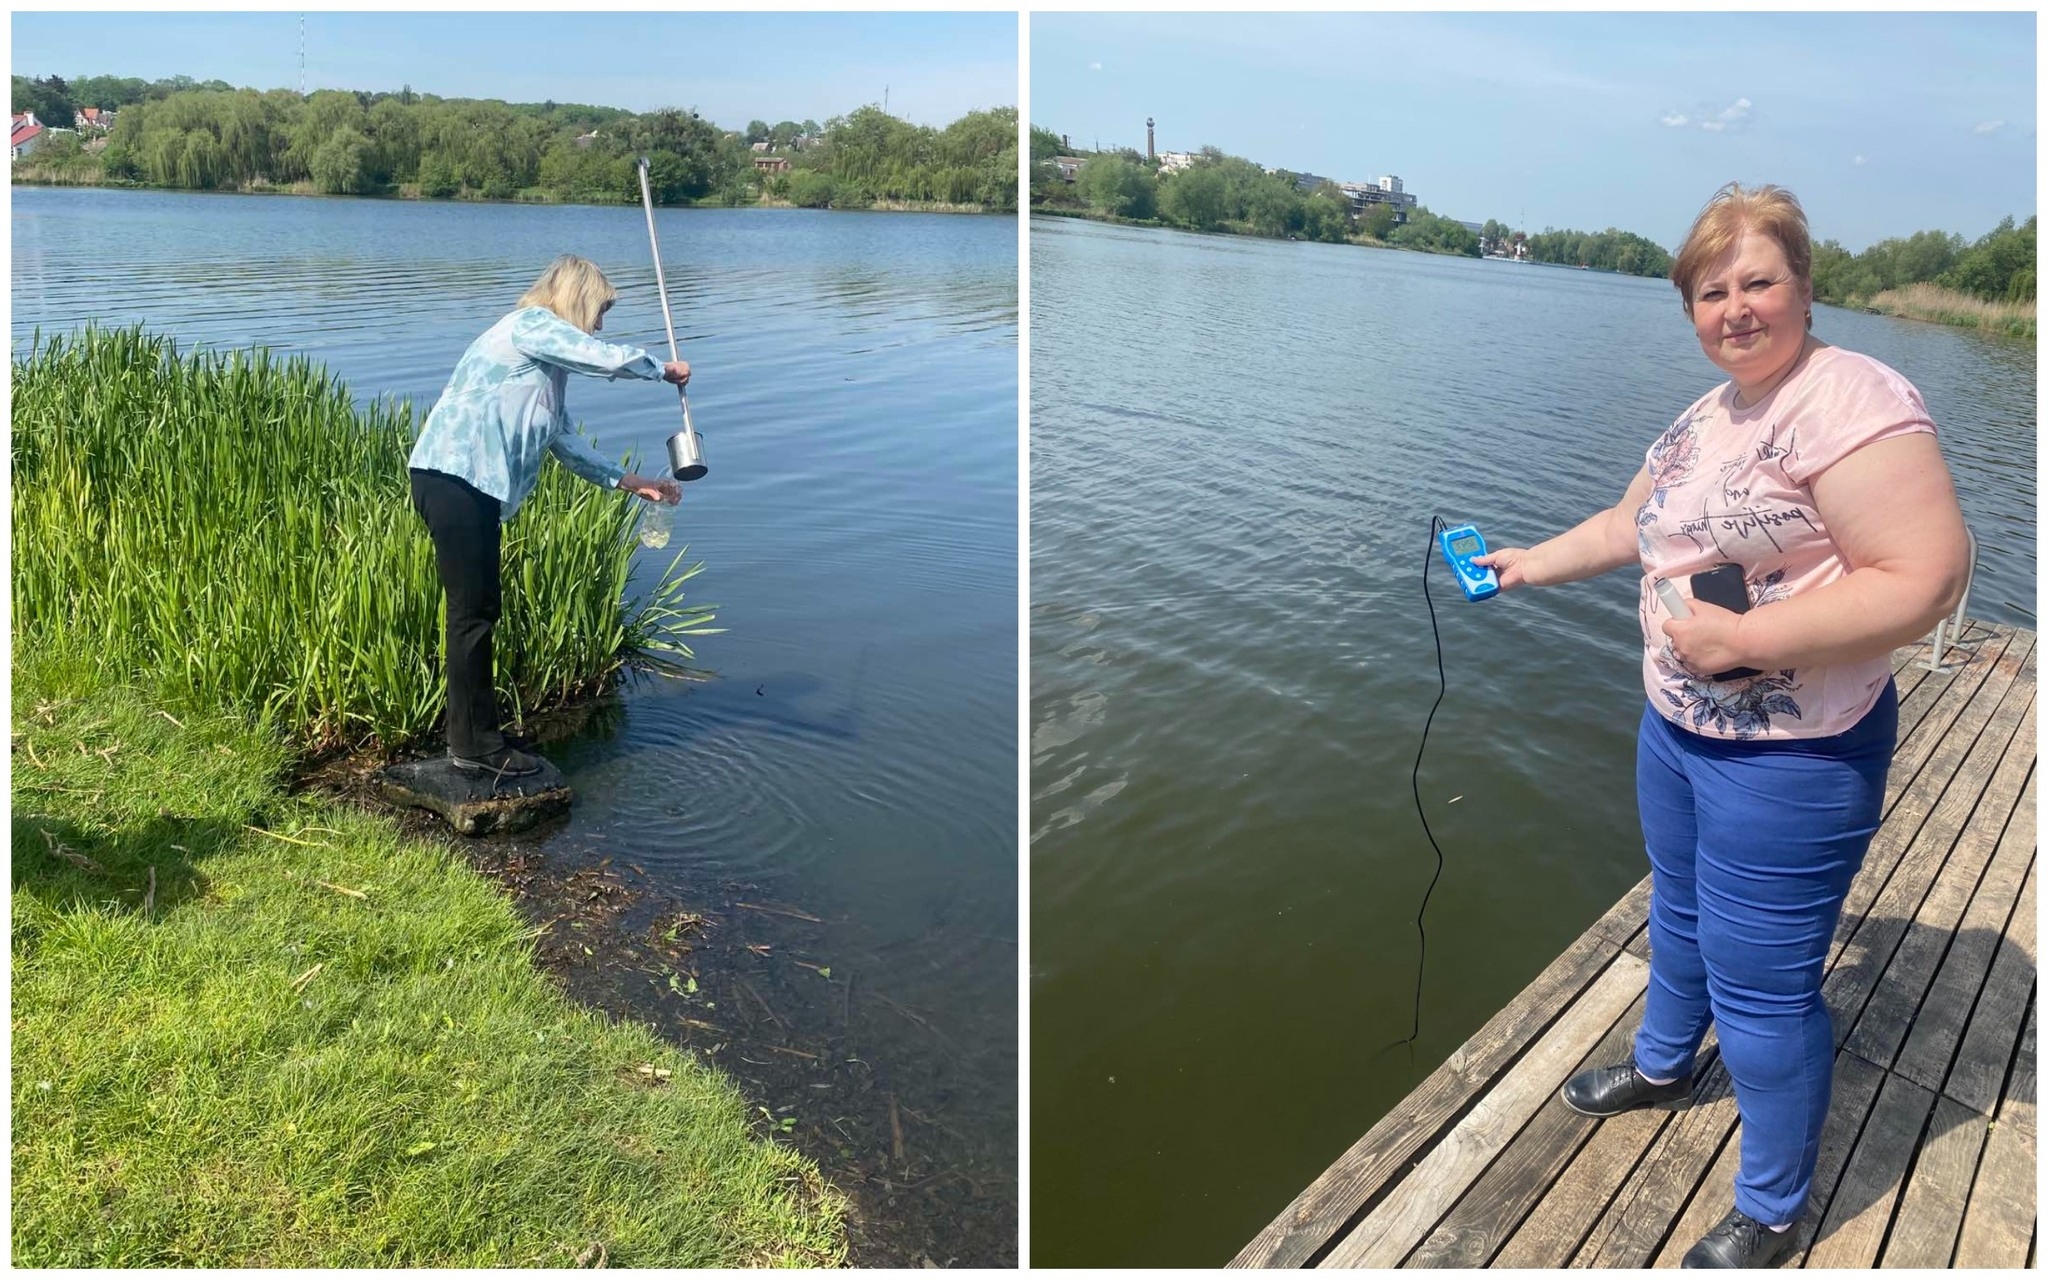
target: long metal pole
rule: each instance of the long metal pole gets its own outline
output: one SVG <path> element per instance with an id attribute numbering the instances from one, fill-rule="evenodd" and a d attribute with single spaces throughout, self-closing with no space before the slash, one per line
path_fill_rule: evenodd
<path id="1" fill-rule="evenodd" d="M 648 158 L 641 156 L 637 165 L 654 264 L 672 361 L 680 361 L 667 292 L 652 207 Z M 686 387 L 679 385 L 678 390 L 683 420 L 684 445 L 676 476 L 679 480 L 695 479 L 705 474 L 700 443 L 694 429 Z M 677 462 L 677 455 L 672 444 L 670 455 L 672 463 Z"/>
<path id="2" fill-rule="evenodd" d="M 645 156 L 638 159 L 638 174 L 643 197 L 643 206 L 647 222 L 653 259 L 671 354 L 671 361 L 679 361 L 679 357 L 667 295 L 652 206 L 649 179 L 649 163 Z"/>

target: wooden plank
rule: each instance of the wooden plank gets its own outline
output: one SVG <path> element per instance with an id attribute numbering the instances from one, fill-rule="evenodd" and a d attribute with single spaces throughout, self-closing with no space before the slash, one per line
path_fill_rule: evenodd
<path id="1" fill-rule="evenodd" d="M 2034 857 L 2037 800 L 2036 775 L 2030 775 L 2006 824 L 1991 863 L 1963 919 L 1956 938 L 1912 1024 L 1908 1038 L 1892 1069 L 1927 1087 L 1940 1090 L 1947 1075 L 1968 1018 L 1982 988 Z"/>
<path id="2" fill-rule="evenodd" d="M 1887 1074 L 1876 1105 L 1850 1158 L 1806 1263 L 1810 1267 L 1872 1267 L 1891 1220 L 1894 1204 L 1931 1110 L 1935 1093 L 1900 1077 Z"/>
<path id="3" fill-rule="evenodd" d="M 2018 1125 L 2034 1132 L 2036 1125 L 2035 1093 L 2037 1074 L 2037 1054 L 2035 1038 L 2035 1024 L 2036 1004 L 2030 1003 L 1997 1119 L 1999 1124 L 2009 1126 Z"/>
<path id="4" fill-rule="evenodd" d="M 1887 814 L 1894 799 L 1891 786 L 1902 789 L 1916 778 L 1934 747 L 1947 737 L 1961 712 L 1969 706 L 1987 682 L 2002 690 L 2018 667 L 2006 665 L 2006 658 L 2017 650 L 2031 652 L 2032 634 L 2000 634 L 1985 641 L 1978 658 L 1968 666 L 1945 676 L 1932 676 L 1916 689 L 1910 706 L 1902 701 L 1900 719 L 1901 737 L 1893 759 L 1887 797 Z"/>
<path id="5" fill-rule="evenodd" d="M 1886 1268 L 1947 1268 L 1953 1258 L 1970 1189 L 1990 1123 L 1986 1118 L 1950 1098 L 1936 1096 L 1927 1137 L 1917 1155 L 1889 1237 L 1884 1246 L 1879 1265 Z"/>
<path id="6" fill-rule="evenodd" d="M 1953 677 L 1942 699 L 1942 714 L 1912 738 L 1900 743 L 1888 774 L 1884 817 L 1865 857 L 1864 866 L 1846 898 L 1834 943 L 1838 953 L 1888 882 L 1923 821 L 1946 788 L 1955 766 L 1995 707 L 1995 700 L 1978 703 L 1972 696 L 1989 682 L 1984 678 L 1997 664 L 1988 664 L 1983 672 Z M 1994 693 L 2009 687 L 2009 680 L 1996 685 Z"/>
<path id="7" fill-rule="evenodd" d="M 1633 957 L 1620 955 L 1497 1084 L 1486 1091 L 1434 1149 L 1354 1228 L 1341 1239 L 1317 1267 L 1393 1267 L 1422 1239 L 1545 1102 L 1550 1099 L 1589 1046 L 1605 1035 L 1645 990 L 1648 966 Z"/>
<path id="8" fill-rule="evenodd" d="M 1540 1201 L 1600 1121 L 1573 1111 L 1554 1095 L 1422 1244 L 1401 1265 L 1412 1268 L 1473 1268 L 1485 1266 L 1528 1212 Z M 1640 1021 L 1645 999 L 1640 993 L 1623 1016 L 1569 1074 L 1626 1060 L 1631 1054 L 1635 1027 Z"/>
<path id="9" fill-rule="evenodd" d="M 1738 1110 L 1726 1068 L 1718 1058 L 1701 1076 L 1695 1105 L 1664 1127 L 1632 1176 L 1596 1222 L 1572 1260 L 1573 1267 L 1646 1267 L 1737 1124 Z"/>
<path id="10" fill-rule="evenodd" d="M 1492 1267 L 1523 1269 L 1562 1267 L 1569 1261 L 1593 1224 L 1671 1119 L 1672 1113 L 1653 1108 L 1630 1112 L 1598 1123 L 1588 1141 L 1495 1256 Z"/>
<path id="11" fill-rule="evenodd" d="M 2031 1248 L 2036 1226 L 2036 1137 L 2030 1130 L 1995 1126 L 1988 1135 L 1956 1249 L 1954 1264 L 1957 1268 L 2005 1269 L 2031 1265 Z"/>
<path id="12" fill-rule="evenodd" d="M 1965 1211 L 1954 1262 L 1955 1267 L 2009 1268 L 2032 1264 L 2037 1219 L 2036 1196 L 2036 1134 L 2034 1118 L 2034 1008 L 2030 1006 L 2017 1058 L 2013 1091 L 1988 1134 Z"/>
<path id="13" fill-rule="evenodd" d="M 1961 766 L 1961 770 L 1923 826 L 1918 841 L 1933 856 L 1946 845 L 1948 851 L 1927 894 L 1916 907 L 1881 974 L 1858 975 L 1869 979 L 1867 1002 L 1857 1011 L 1845 1045 L 1879 1066 L 1889 1067 L 1897 1056 L 1930 983 L 1940 967 L 2032 767 L 2034 744 L 2031 688 L 2016 684 Z M 1838 1011 L 1848 1017 L 1860 993 L 1852 981 L 1837 987 Z M 1985 783 L 1980 794 L 1970 780 L 1979 778 Z"/>
<path id="14" fill-rule="evenodd" d="M 1781 1264 L 1784 1269 L 1794 1268 L 1809 1250 L 1839 1186 L 1850 1157 L 1873 1110 L 1887 1073 L 1851 1053 L 1839 1052 L 1835 1064 L 1834 1087 L 1806 1207 L 1799 1224 L 1793 1228 L 1797 1236 L 1792 1254 Z"/>
<path id="15" fill-rule="evenodd" d="M 1739 1171 L 1741 1159 L 1739 1133 L 1726 1142 L 1688 1201 L 1651 1265 L 1661 1268 L 1677 1268 L 1684 1254 L 1733 1207 L 1734 1181 Z"/>
<path id="16" fill-rule="evenodd" d="M 1652 889 L 1651 877 L 1646 875 L 1592 925 L 1589 930 L 1626 949 L 1630 943 L 1641 939 L 1646 932 Z"/>
<path id="17" fill-rule="evenodd" d="M 1598 978 L 1620 953 L 1613 943 L 1590 932 L 1576 940 L 1531 983 L 1305 1189 L 1228 1264 L 1233 1267 L 1304 1267 L 1384 1186 L 1407 1171 L 1412 1157 L 1462 1111 L 1470 1098 L 1509 1066 L 1582 990 Z"/>
<path id="18" fill-rule="evenodd" d="M 1915 728 L 1947 683 L 1959 674 L 1970 673 L 1980 678 L 1984 670 L 2017 639 L 2024 639 L 2027 634 L 2010 627 L 1967 620 L 1964 631 L 1970 652 L 1960 660 L 1948 659 L 1948 670 L 1940 673 L 1929 672 L 1924 664 L 1931 651 L 1931 637 L 1894 651 L 1892 658 L 1894 678 L 1901 709 L 1900 734 L 1902 742 Z"/>
<path id="19" fill-rule="evenodd" d="M 1941 1091 L 1986 1116 L 1996 1113 L 2016 1039 L 2035 986 L 2036 970 L 2034 961 L 2036 863 L 2030 870 L 1968 1027 Z"/>
<path id="20" fill-rule="evenodd" d="M 1952 786 L 1963 788 L 1957 804 L 1970 803 L 1968 793 L 1982 791 L 1983 781 L 1958 778 L 1960 767 L 1999 705 L 1986 696 L 1967 707 L 1871 843 L 1864 872 L 1853 882 L 1836 931 L 1828 1003 L 1835 1016 L 1838 1043 L 1853 1025 L 1872 987 L 1891 958 L 1947 854 L 1948 841 L 1939 823 L 1923 841 L 1919 832 Z M 1874 887 L 1881 874 L 1882 889 Z"/>

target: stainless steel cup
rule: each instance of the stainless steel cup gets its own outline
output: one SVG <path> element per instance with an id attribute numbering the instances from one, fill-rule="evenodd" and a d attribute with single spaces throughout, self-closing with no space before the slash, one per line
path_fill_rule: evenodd
<path id="1" fill-rule="evenodd" d="M 693 481 L 704 476 L 708 469 L 704 459 L 701 437 L 695 432 L 685 392 L 681 397 L 684 424 L 683 429 L 668 438 L 666 444 L 671 474 L 678 481 Z"/>

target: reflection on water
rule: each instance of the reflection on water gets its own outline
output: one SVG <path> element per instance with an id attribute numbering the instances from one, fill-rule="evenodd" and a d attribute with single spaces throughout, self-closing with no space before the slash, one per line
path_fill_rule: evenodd
<path id="1" fill-rule="evenodd" d="M 599 946 L 560 949 L 572 990 L 652 1023 L 721 1064 L 859 1199 L 858 1261 L 1004 1264 L 1016 1260 L 1017 227 L 1014 219 L 690 209 L 656 214 L 681 353 L 692 365 L 691 407 L 715 469 L 684 490 L 671 545 L 642 559 L 634 590 L 679 551 L 707 563 L 689 599 L 716 603 L 723 633 L 697 642 L 700 681 L 640 678 L 546 746 L 580 797 L 567 824 L 516 850 L 520 866 L 578 891 L 621 874 Z M 595 259 L 621 292 L 603 337 L 667 352 L 644 218 L 639 208 L 534 207 L 26 189 L 13 192 L 13 342 L 20 351 L 33 331 L 142 322 L 191 346 L 266 344 L 323 361 L 361 397 L 409 397 L 423 416 L 465 348 L 562 251 Z M 575 378 L 567 402 L 602 452 L 657 467 L 679 414 L 666 386 Z M 682 952 L 661 937 L 684 915 L 703 918 Z"/>
<path id="2" fill-rule="evenodd" d="M 1030 776 L 1033 1262 L 1042 1265 L 1219 1265 L 1645 873 L 1632 797 L 1634 728 L 1642 707 L 1635 582 L 1625 575 L 1468 605 L 1449 582 L 1428 531 L 1431 515 L 1475 522 L 1493 545 L 1529 544 L 1615 502 L 1659 431 L 1721 376 L 1704 358 L 1666 282 L 1346 247 L 1249 241 L 1041 220 L 1032 224 L 1032 447 Z M 2035 405 L 2032 345 L 1821 307 L 1816 332 L 1899 368 L 1926 394 L 1983 554 L 1972 613 L 2033 626 Z M 1433 722 L 1420 782 L 1446 865 L 1430 904 L 1420 1040 L 1413 1059 L 1379 1050 L 1410 1031 L 1418 955 L 1413 917 L 1436 866 L 1410 791 L 1420 733 L 1439 685 L 1422 572 L 1429 564 L 1449 688 Z"/>

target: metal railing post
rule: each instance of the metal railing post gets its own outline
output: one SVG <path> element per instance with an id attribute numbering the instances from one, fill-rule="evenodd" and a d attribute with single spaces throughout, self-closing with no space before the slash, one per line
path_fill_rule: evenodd
<path id="1" fill-rule="evenodd" d="M 1930 671 L 1943 672 L 1947 669 L 1942 662 L 1946 646 L 1956 642 L 1962 635 L 1970 591 L 1973 584 L 1978 555 L 1978 542 L 1973 531 L 1966 527 L 1969 549 L 1969 565 L 1964 591 L 1954 612 L 1937 621 L 1932 637 L 1932 648 L 1924 667 Z"/>

